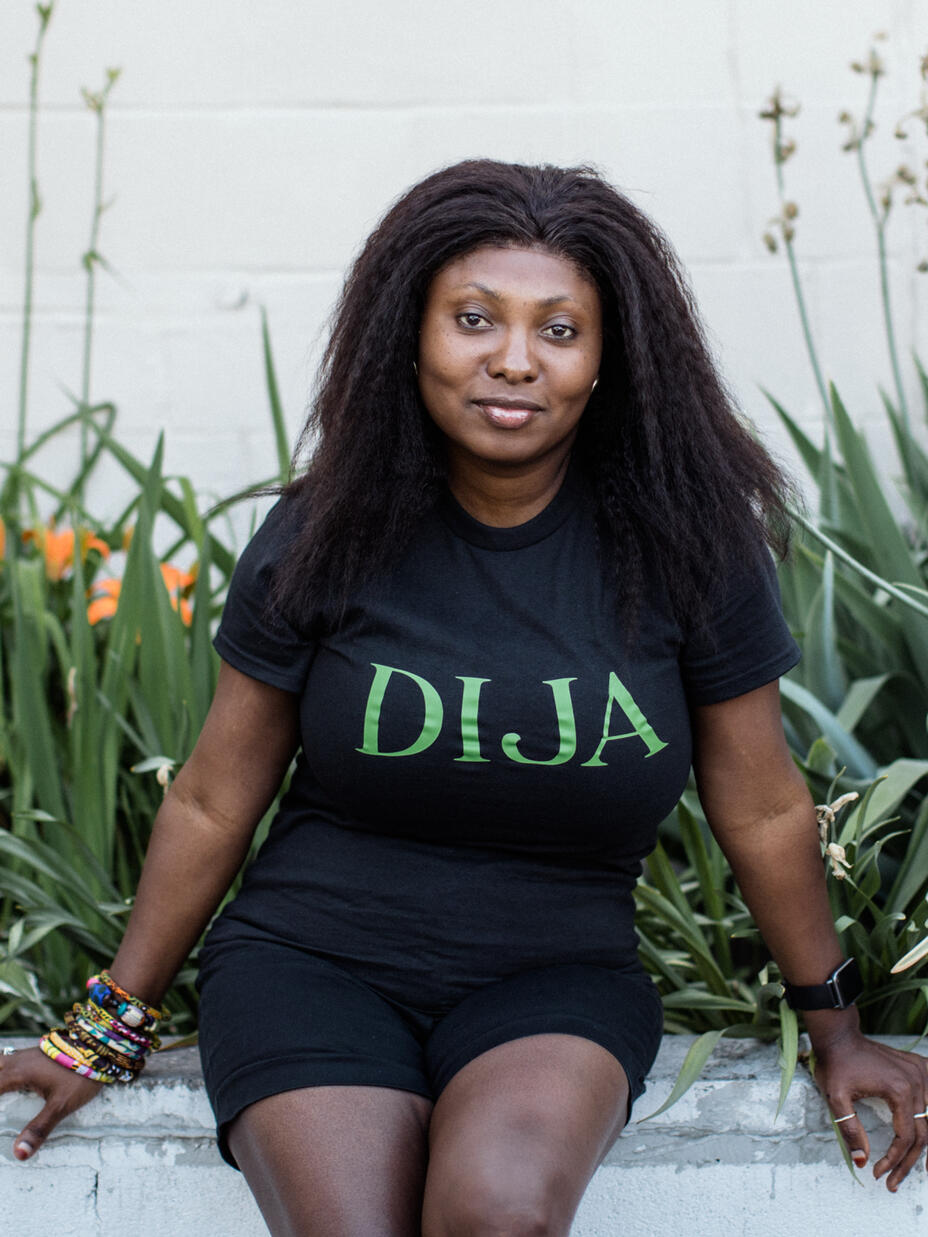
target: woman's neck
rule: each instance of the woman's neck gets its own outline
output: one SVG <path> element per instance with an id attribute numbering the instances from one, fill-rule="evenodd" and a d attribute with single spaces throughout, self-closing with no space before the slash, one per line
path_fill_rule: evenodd
<path id="1" fill-rule="evenodd" d="M 546 508 L 558 492 L 566 474 L 569 461 L 569 452 L 565 452 L 562 458 L 553 462 L 545 461 L 539 466 L 518 470 L 500 468 L 498 472 L 484 469 L 453 468 L 449 477 L 449 487 L 456 500 L 474 519 L 493 527 L 513 527 L 527 522 Z"/>

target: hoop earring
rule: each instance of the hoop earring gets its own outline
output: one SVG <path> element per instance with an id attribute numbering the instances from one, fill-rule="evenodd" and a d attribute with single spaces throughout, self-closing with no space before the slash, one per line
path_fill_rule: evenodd
<path id="1" fill-rule="evenodd" d="M 414 359 L 412 365 L 415 374 L 418 379 L 419 373 L 417 363 Z"/>
<path id="2" fill-rule="evenodd" d="M 595 390 L 598 385 L 599 381 L 598 375 L 594 380 L 591 389 L 590 393 L 591 397 Z"/>

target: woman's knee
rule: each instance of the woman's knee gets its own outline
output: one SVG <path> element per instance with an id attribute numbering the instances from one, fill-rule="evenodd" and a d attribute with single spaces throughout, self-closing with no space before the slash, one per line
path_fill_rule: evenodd
<path id="1" fill-rule="evenodd" d="M 537 1172 L 520 1172 L 517 1168 L 507 1171 L 505 1164 L 501 1162 L 497 1170 L 478 1175 L 471 1173 L 461 1177 L 450 1176 L 440 1183 L 427 1183 L 423 1212 L 422 1237 L 567 1237 L 574 1206 L 566 1200 L 567 1184 Z"/>

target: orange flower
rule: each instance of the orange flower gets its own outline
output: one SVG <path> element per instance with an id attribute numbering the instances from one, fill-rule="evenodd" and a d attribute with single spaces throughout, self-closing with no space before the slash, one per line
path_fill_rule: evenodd
<path id="1" fill-rule="evenodd" d="M 90 625 L 94 625 L 104 618 L 110 618 L 115 614 L 117 607 L 122 584 L 121 580 L 114 578 L 106 578 L 95 581 L 89 592 L 91 599 L 87 609 L 87 617 Z"/>
<path id="2" fill-rule="evenodd" d="M 45 560 L 47 578 L 54 583 L 62 580 L 74 562 L 75 535 L 73 530 L 57 531 L 52 520 L 48 526 L 25 530 L 23 534 L 23 541 L 37 544 L 43 553 Z M 110 552 L 107 544 L 97 537 L 90 530 L 84 529 L 79 532 L 78 539 L 81 561 L 85 562 L 88 552 L 92 549 L 97 550 L 104 559 L 108 557 Z"/>
<path id="3" fill-rule="evenodd" d="M 195 586 L 197 578 L 197 563 L 191 571 L 186 573 L 170 563 L 160 563 L 162 577 L 169 594 L 173 608 L 179 612 L 182 620 L 186 626 L 190 626 L 192 622 L 192 607 L 188 599 Z"/>
<path id="4" fill-rule="evenodd" d="M 175 610 L 179 612 L 181 619 L 185 626 L 191 626 L 193 619 L 193 614 L 192 607 L 189 601 L 182 598 L 178 600 L 172 597 L 171 603 Z"/>
<path id="5" fill-rule="evenodd" d="M 191 592 L 196 583 L 197 576 L 196 567 L 190 572 L 185 572 L 170 563 L 160 563 L 160 569 L 166 586 L 169 592 L 186 596 Z"/>
<path id="6" fill-rule="evenodd" d="M 102 559 L 108 559 L 110 552 L 110 548 L 107 543 L 100 539 L 88 529 L 82 529 L 79 534 L 81 561 L 85 561 L 89 552 L 94 549 L 99 553 Z"/>
<path id="7" fill-rule="evenodd" d="M 46 528 L 27 529 L 23 534 L 23 540 L 37 544 L 44 555 L 47 579 L 54 582 L 60 581 L 73 563 L 74 547 L 74 534 L 71 529 L 58 533 L 51 524 Z"/>
<path id="8" fill-rule="evenodd" d="M 185 625 L 190 626 L 193 616 L 191 603 L 188 598 L 196 584 L 197 572 L 196 564 L 191 572 L 184 572 L 170 563 L 161 563 L 160 567 L 162 578 L 169 595 L 172 607 L 178 612 Z M 93 625 L 104 619 L 111 618 L 116 612 L 123 582 L 115 577 L 96 580 L 88 591 L 89 602 L 87 612 L 88 622 Z"/>

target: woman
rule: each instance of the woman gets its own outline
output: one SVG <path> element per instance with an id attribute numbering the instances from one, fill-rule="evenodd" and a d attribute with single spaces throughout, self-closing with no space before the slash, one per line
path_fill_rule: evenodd
<path id="1" fill-rule="evenodd" d="M 870 1150 L 852 1104 L 861 1095 L 881 1095 L 892 1105 L 895 1139 L 873 1169 L 895 1191 L 928 1142 L 928 1080 L 923 1061 L 861 1037 L 847 968 L 825 986 L 844 960 L 829 914 L 813 808 L 782 737 L 776 680 L 798 657 L 780 614 L 767 546 L 784 549 L 784 484 L 774 465 L 731 413 L 667 243 L 631 204 L 590 171 L 472 161 L 433 174 L 392 207 L 361 253 L 343 292 L 305 440 L 316 447 L 307 475 L 292 483 L 240 560 L 216 642 L 223 667 L 201 738 L 159 812 L 131 920 L 111 972 L 93 991 L 124 1034 L 154 1010 L 244 859 L 254 830 L 297 751 L 298 765 L 277 819 L 238 896 L 213 925 L 201 954 L 201 1049 L 223 1155 L 243 1170 L 273 1234 L 566 1233 L 588 1179 L 626 1122 L 660 1041 L 660 1004 L 636 957 L 631 889 L 660 819 L 670 811 L 693 763 L 704 808 L 814 1041 L 818 1081 L 858 1163 Z M 76 1072 L 82 1050 L 59 1035 L 54 1052 L 26 1051 L 5 1059 L 1 1089 L 29 1086 L 47 1099 L 13 1146 L 23 1160 L 101 1084 Z"/>

